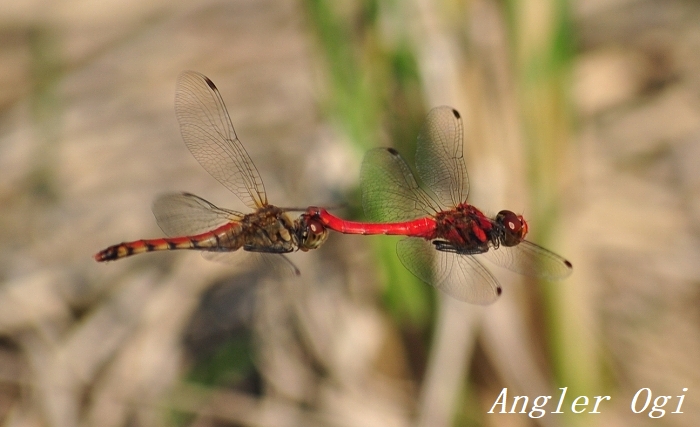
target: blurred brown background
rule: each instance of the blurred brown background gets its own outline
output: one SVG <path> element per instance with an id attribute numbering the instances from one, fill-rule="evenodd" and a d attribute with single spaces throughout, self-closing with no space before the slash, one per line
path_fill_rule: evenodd
<path id="1" fill-rule="evenodd" d="M 612 0 L 576 1 L 456 0 L 446 1 L 216 0 L 185 2 L 6 1 L 0 7 L 0 419 L 7 426 L 657 426 L 692 426 L 700 419 L 700 23 L 700 4 L 689 1 Z M 219 86 L 241 140 L 261 172 L 271 202 L 279 206 L 340 205 L 339 215 L 362 219 L 357 179 L 362 152 L 373 146 L 394 145 L 410 160 L 419 127 L 429 108 L 446 103 L 459 109 L 465 119 L 465 149 L 472 185 L 469 201 L 491 213 L 506 208 L 522 213 L 530 220 L 531 239 L 571 259 L 575 273 L 563 283 L 537 283 L 492 267 L 506 289 L 500 301 L 486 309 L 458 303 L 417 282 L 397 261 L 392 238 L 334 235 L 317 251 L 292 256 L 303 275 L 281 282 L 245 266 L 210 263 L 195 253 L 157 253 L 100 265 L 91 258 L 97 250 L 120 241 L 162 236 L 150 211 L 151 200 L 162 191 L 190 191 L 226 208 L 244 208 L 193 160 L 180 138 L 173 108 L 175 79 L 186 68 L 205 73 Z M 553 395 L 542 419 L 522 414 L 487 414 L 503 387 L 508 387 L 508 411 L 514 395 Z M 645 386 L 656 396 L 672 396 L 661 419 L 631 412 L 632 395 Z M 611 396 L 597 414 L 572 414 L 571 403 L 576 396 Z M 562 414 L 552 414 L 562 387 L 568 387 Z M 681 414 L 674 414 L 680 395 L 685 395 Z"/>

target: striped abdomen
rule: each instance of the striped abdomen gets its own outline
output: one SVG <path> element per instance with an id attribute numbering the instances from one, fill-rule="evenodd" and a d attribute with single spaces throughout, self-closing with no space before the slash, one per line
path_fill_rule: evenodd
<path id="1" fill-rule="evenodd" d="M 243 239 L 238 238 L 241 229 L 240 224 L 232 222 L 219 227 L 211 231 L 196 235 L 179 237 L 142 240 L 127 242 L 111 246 L 97 253 L 94 257 L 97 262 L 116 260 L 133 255 L 147 252 L 158 251 L 190 249 L 193 250 L 211 250 L 234 251 L 242 247 L 244 243 Z"/>

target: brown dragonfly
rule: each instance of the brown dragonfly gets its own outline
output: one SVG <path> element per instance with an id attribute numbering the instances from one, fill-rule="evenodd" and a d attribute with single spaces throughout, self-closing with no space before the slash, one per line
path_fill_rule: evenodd
<path id="1" fill-rule="evenodd" d="M 202 198 L 188 193 L 164 194 L 155 199 L 152 209 L 158 224 L 165 234 L 171 237 L 125 242 L 111 246 L 97 253 L 94 257 L 97 262 L 115 260 L 146 252 L 184 249 L 205 251 L 209 258 L 216 258 L 216 254 L 242 249 L 249 252 L 283 254 L 298 250 L 305 251 L 318 248 L 327 239 L 328 231 L 319 220 L 304 212 L 294 220 L 287 214 L 291 211 L 303 211 L 303 209 L 286 209 L 269 204 L 263 182 L 257 169 L 236 134 L 223 100 L 217 88 L 209 78 L 197 72 L 186 71 L 179 76 L 176 89 L 175 108 L 183 140 L 190 151 L 203 168 L 254 211 L 246 214 L 233 210 L 218 207 Z"/>

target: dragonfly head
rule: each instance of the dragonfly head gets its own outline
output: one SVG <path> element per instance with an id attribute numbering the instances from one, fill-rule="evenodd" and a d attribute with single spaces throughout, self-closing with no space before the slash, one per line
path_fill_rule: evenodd
<path id="1" fill-rule="evenodd" d="M 527 223 L 521 215 L 517 215 L 511 211 L 503 210 L 498 213 L 494 221 L 503 227 L 503 235 L 501 239 L 501 244 L 508 247 L 516 245 L 523 241 L 528 231 L 528 227 Z"/>
<path id="2" fill-rule="evenodd" d="M 297 234 L 297 238 L 299 243 L 299 249 L 305 252 L 309 250 L 318 248 L 324 243 L 328 236 L 328 231 L 321 221 L 313 216 L 308 214 L 302 214 L 297 220 L 295 226 Z"/>

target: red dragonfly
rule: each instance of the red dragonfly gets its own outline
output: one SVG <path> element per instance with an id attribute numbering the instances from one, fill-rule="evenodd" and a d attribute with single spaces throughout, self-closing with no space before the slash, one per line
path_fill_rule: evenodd
<path id="1" fill-rule="evenodd" d="M 360 175 L 364 212 L 374 222 L 364 223 L 344 220 L 334 216 L 324 209 L 312 207 L 307 210 L 308 214 L 316 218 L 328 228 L 346 234 L 379 234 L 412 236 L 397 242 L 397 253 L 403 265 L 417 277 L 459 300 L 482 305 L 493 303 L 503 291 L 497 280 L 485 267 L 479 259 L 485 259 L 520 274 L 554 280 L 566 278 L 572 271 L 572 264 L 560 256 L 525 239 L 529 227 L 522 216 L 507 210 L 500 211 L 494 218 L 490 218 L 468 203 L 469 181 L 463 154 L 463 127 L 460 115 L 455 109 L 443 106 L 431 110 L 418 137 L 416 159 L 417 173 L 430 192 L 420 189 L 411 170 L 395 149 L 385 148 L 370 150 L 364 158 Z"/>
<path id="2" fill-rule="evenodd" d="M 298 250 L 307 251 L 318 247 L 326 240 L 328 232 L 320 221 L 305 213 L 293 221 L 286 213 L 292 209 L 279 208 L 268 203 L 264 185 L 258 171 L 237 136 L 220 93 L 212 81 L 202 74 L 187 70 L 178 77 L 175 101 L 176 114 L 185 144 L 202 167 L 252 209 L 252 213 L 245 214 L 232 210 L 221 208 L 193 194 L 183 193 L 161 195 L 154 202 L 153 211 L 158 224 L 165 234 L 174 237 L 127 242 L 111 246 L 97 253 L 94 257 L 99 262 L 119 259 L 144 252 L 185 249 L 207 251 L 214 259 L 217 253 L 238 251 L 241 247 L 244 251 L 264 253 L 282 254 Z"/>

